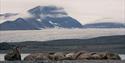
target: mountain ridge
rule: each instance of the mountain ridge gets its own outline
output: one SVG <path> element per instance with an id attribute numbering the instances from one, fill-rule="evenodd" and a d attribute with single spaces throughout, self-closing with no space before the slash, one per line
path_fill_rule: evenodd
<path id="1" fill-rule="evenodd" d="M 7 23 L 9 22 L 5 22 L 1 24 L 0 25 L 0 30 L 29 30 L 33 29 L 36 30 L 44 28 L 52 28 L 56 27 L 69 28 L 81 28 L 82 26 L 77 20 L 69 16 L 68 15 L 65 11 L 64 9 L 59 7 L 59 8 L 55 6 L 38 6 L 34 8 L 33 8 L 29 10 L 28 11 L 30 15 L 31 13 L 32 17 L 26 18 L 21 18 L 23 20 L 17 20 L 20 19 L 20 18 L 17 18 L 15 21 L 11 22 Z M 25 28 L 23 28 L 23 26 L 29 25 L 30 23 L 30 26 L 28 26 Z M 17 24 L 21 26 L 16 26 L 14 25 L 18 25 Z M 24 24 L 22 23 L 23 21 L 24 23 Z M 39 21 L 39 25 L 38 23 Z M 21 27 L 22 26 L 22 29 Z M 34 28 L 31 28 L 32 27 Z"/>
<path id="2" fill-rule="evenodd" d="M 83 25 L 83 28 L 125 28 L 125 24 L 113 22 L 101 22 L 99 23 L 91 23 Z"/>
<path id="3" fill-rule="evenodd" d="M 68 15 L 68 14 L 65 10 L 65 9 L 61 7 L 51 6 L 37 6 L 33 8 L 32 8 L 26 11 L 32 16 L 27 18 L 22 18 L 18 17 L 18 18 L 12 21 L 9 21 L 9 20 L 0 24 L 0 30 L 39 30 L 49 28 L 125 28 L 125 25 L 121 23 L 111 22 L 107 22 L 95 23 L 91 23 L 83 25 L 78 21 L 72 17 Z M 8 15 L 12 14 L 13 17 L 13 14 L 13 13 L 8 13 L 6 14 L 10 14 Z M 1 16 L 4 15 L 3 13 Z M 16 14 L 14 14 L 14 15 L 18 15 Z"/>

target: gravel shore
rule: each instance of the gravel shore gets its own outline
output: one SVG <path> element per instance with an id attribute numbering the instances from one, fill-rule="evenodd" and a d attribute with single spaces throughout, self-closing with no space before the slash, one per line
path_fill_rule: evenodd
<path id="1" fill-rule="evenodd" d="M 119 60 L 86 60 L 80 61 L 82 60 L 77 60 L 73 61 L 75 60 L 72 60 L 68 61 L 70 60 L 67 60 L 63 61 L 1 61 L 0 63 L 125 63 L 125 60 L 121 61 Z"/>

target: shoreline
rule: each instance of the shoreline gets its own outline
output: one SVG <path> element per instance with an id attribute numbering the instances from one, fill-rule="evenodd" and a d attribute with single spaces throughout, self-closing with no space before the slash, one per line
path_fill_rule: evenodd
<path id="1" fill-rule="evenodd" d="M 0 61 L 4 61 L 4 55 L 6 54 L 0 54 Z M 119 55 L 121 58 L 121 60 L 125 60 L 125 54 L 119 54 Z M 21 58 L 23 61 L 24 57 L 25 57 L 30 54 L 21 54 Z"/>
<path id="2" fill-rule="evenodd" d="M 44 60 L 42 61 L 0 61 L 0 63 L 84 63 L 82 62 L 87 63 L 125 63 L 125 60 L 71 60 L 57 61 L 50 61 Z"/>

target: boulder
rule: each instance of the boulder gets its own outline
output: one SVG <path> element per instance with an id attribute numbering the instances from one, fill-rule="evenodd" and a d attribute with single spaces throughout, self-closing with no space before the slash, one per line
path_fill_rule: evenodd
<path id="1" fill-rule="evenodd" d="M 18 47 L 14 48 L 13 48 L 11 52 L 7 53 L 4 57 L 4 58 L 6 61 L 10 61 L 21 60 L 21 58 L 20 51 Z"/>

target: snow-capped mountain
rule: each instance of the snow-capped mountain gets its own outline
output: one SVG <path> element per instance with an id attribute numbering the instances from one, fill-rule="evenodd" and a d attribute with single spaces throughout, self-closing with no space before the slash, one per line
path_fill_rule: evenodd
<path id="1" fill-rule="evenodd" d="M 125 24 L 120 23 L 108 22 L 103 22 L 99 23 L 92 23 L 83 25 L 83 28 L 125 28 Z"/>
<path id="2" fill-rule="evenodd" d="M 41 7 L 43 6 L 38 6 L 34 8 L 29 10 L 28 12 L 32 15 L 33 15 L 33 19 L 34 18 L 41 22 L 42 26 L 42 27 L 46 28 L 47 27 L 52 28 L 56 26 L 58 27 L 69 28 L 73 28 L 82 27 L 82 26 L 78 21 L 73 18 L 69 16 L 68 15 L 64 10 L 63 8 L 59 8 L 54 6 L 47 6 Z"/>
<path id="3" fill-rule="evenodd" d="M 78 21 L 73 18 L 69 16 L 68 15 L 64 10 L 64 9 L 59 7 L 53 6 L 38 6 L 32 9 L 28 10 L 29 14 L 33 15 L 31 16 L 33 17 L 25 18 L 17 18 L 16 20 L 12 21 L 7 21 L 3 23 L 0 24 L 0 30 L 29 30 L 34 29 L 36 30 L 46 28 L 52 28 L 56 27 L 67 28 L 81 28 L 82 26 Z"/>

